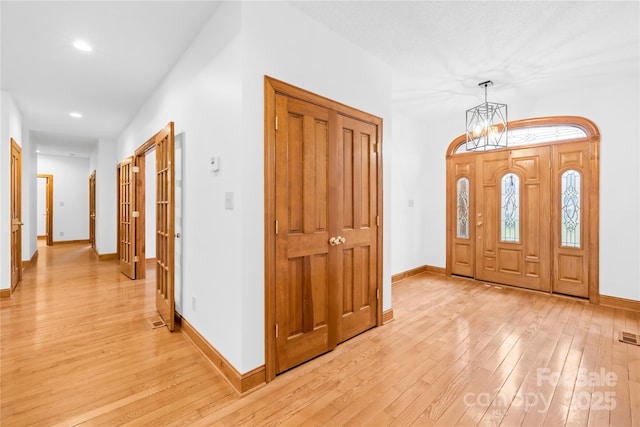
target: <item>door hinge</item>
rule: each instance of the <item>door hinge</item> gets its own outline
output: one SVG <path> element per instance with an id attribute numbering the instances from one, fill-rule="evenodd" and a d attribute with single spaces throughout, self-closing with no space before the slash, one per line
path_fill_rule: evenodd
<path id="1" fill-rule="evenodd" d="M 133 166 L 132 168 L 132 172 L 135 173 L 139 173 L 140 169 L 139 166 Z"/>
<path id="2" fill-rule="evenodd" d="M 379 300 L 380 298 L 380 290 L 378 289 L 376 289 L 376 299 Z"/>
<path id="3" fill-rule="evenodd" d="M 275 235 L 278 235 L 279 231 L 279 223 L 277 219 L 275 222 Z"/>
<path id="4" fill-rule="evenodd" d="M 278 338 L 279 336 L 279 328 L 277 322 L 275 325 L 275 337 Z"/>
<path id="5" fill-rule="evenodd" d="M 277 132 L 278 128 L 278 116 L 276 116 L 275 119 L 275 129 Z"/>
<path id="6" fill-rule="evenodd" d="M 380 217 L 378 214 L 376 217 L 376 226 L 379 226 L 380 224 Z"/>
<path id="7" fill-rule="evenodd" d="M 134 218 L 138 218 L 140 216 L 140 212 L 138 211 L 133 211 L 132 213 L 132 217 Z"/>
<path id="8" fill-rule="evenodd" d="M 139 258 L 138 256 L 134 256 L 133 258 L 133 262 L 139 262 Z"/>

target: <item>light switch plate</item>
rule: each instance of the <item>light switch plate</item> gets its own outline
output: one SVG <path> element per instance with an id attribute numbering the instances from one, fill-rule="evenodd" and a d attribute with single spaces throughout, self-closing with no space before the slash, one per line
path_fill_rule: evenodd
<path id="1" fill-rule="evenodd" d="M 225 209 L 230 210 L 234 209 L 234 205 L 233 192 L 225 192 Z"/>

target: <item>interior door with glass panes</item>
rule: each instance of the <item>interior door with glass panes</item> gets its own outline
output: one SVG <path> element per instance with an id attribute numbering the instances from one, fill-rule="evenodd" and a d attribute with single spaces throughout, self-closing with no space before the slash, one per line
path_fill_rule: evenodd
<path id="1" fill-rule="evenodd" d="M 538 147 L 508 150 L 502 150 L 478 155 L 476 159 L 476 210 L 475 214 L 476 242 L 476 279 L 514 285 L 527 288 L 550 291 L 551 214 L 550 187 L 550 147 Z"/>

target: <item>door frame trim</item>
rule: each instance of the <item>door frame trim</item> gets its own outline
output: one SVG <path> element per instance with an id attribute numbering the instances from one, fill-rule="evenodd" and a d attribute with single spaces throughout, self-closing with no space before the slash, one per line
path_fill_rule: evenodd
<path id="1" fill-rule="evenodd" d="M 526 119 L 508 122 L 508 129 L 543 126 L 558 126 L 565 125 L 581 127 L 587 135 L 585 138 L 572 139 L 520 146 L 516 148 L 551 146 L 574 142 L 583 142 L 588 141 L 590 145 L 590 156 L 588 166 L 590 174 L 589 205 L 589 216 L 587 225 L 589 232 L 588 260 L 589 264 L 588 297 L 590 302 L 596 304 L 600 303 L 599 284 L 599 217 L 600 183 L 600 133 L 598 127 L 589 119 L 577 116 L 551 116 Z M 456 154 L 456 149 L 466 142 L 466 133 L 453 140 L 448 147 L 446 153 L 446 175 L 447 179 L 446 198 L 446 274 L 450 276 L 451 272 L 452 230 L 456 227 L 453 218 L 455 210 L 451 187 L 456 184 L 450 182 L 454 157 L 459 158 L 463 156 L 475 156 L 476 152 Z M 514 147 L 507 147 L 493 151 L 509 150 Z"/>
<path id="2" fill-rule="evenodd" d="M 265 366 L 266 382 L 272 381 L 276 375 L 275 304 L 276 292 L 275 271 L 276 255 L 275 247 L 276 241 L 275 227 L 276 221 L 275 190 L 276 186 L 275 171 L 276 114 L 275 103 L 276 94 L 281 94 L 333 110 L 340 114 L 376 125 L 378 130 L 376 143 L 377 151 L 377 207 L 380 219 L 377 229 L 377 291 L 381 295 L 377 302 L 376 326 L 382 325 L 383 319 L 382 309 L 384 296 L 382 291 L 383 245 L 383 206 L 382 175 L 382 119 L 376 116 L 316 94 L 265 75 L 264 80 L 264 187 L 265 265 L 265 285 L 264 289 L 265 307 Z"/>
<path id="3" fill-rule="evenodd" d="M 11 223 L 10 234 L 10 248 L 11 258 L 10 263 L 11 273 L 9 291 L 10 296 L 21 282 L 23 277 L 22 252 L 22 181 L 23 177 L 22 170 L 22 147 L 12 138 L 10 138 L 10 160 L 11 164 L 10 189 L 10 219 Z M 16 209 L 19 214 L 17 219 L 20 223 L 18 226 L 17 238 L 14 242 L 13 219 L 13 213 L 14 201 L 17 197 L 17 204 Z M 17 173 L 18 177 L 16 182 L 13 166 L 13 152 L 16 151 L 18 155 Z M 17 267 L 17 281 L 13 284 L 13 272 L 14 262 Z M 13 192 L 17 187 L 17 195 Z M 16 258 L 16 248 L 18 253 Z"/>
<path id="4" fill-rule="evenodd" d="M 42 178 L 46 179 L 45 202 L 46 207 L 47 211 L 47 217 L 45 226 L 46 232 L 46 246 L 53 246 L 53 184 L 54 176 L 50 174 L 37 174 L 37 178 Z"/>

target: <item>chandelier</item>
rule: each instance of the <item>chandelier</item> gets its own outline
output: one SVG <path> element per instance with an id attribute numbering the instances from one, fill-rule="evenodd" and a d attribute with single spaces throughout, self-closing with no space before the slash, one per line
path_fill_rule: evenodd
<path id="1" fill-rule="evenodd" d="M 507 105 L 498 103 L 487 102 L 487 87 L 494 84 L 490 80 L 477 84 L 484 87 L 485 93 L 485 102 L 466 111 L 466 147 L 467 151 L 483 151 L 507 146 Z"/>

